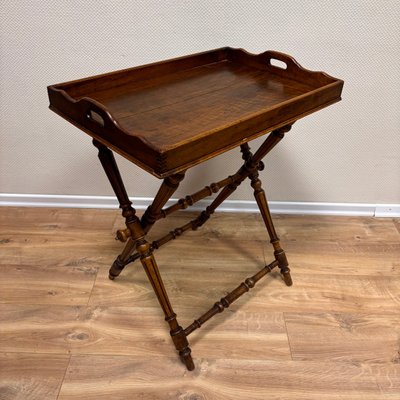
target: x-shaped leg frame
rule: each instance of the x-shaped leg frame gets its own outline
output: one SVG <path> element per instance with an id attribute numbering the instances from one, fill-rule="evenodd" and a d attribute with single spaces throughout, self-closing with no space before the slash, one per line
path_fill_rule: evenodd
<path id="1" fill-rule="evenodd" d="M 152 203 L 146 210 L 141 219 L 136 216 L 136 212 L 129 199 L 112 152 L 107 147 L 96 140 L 92 141 L 99 151 L 99 158 L 119 202 L 126 225 L 126 229 L 117 232 L 117 238 L 122 241 L 127 241 L 125 248 L 112 265 L 109 272 L 109 278 L 113 280 L 119 275 L 126 265 L 139 258 L 157 297 L 169 325 L 172 339 L 182 361 L 186 366 L 188 370 L 193 370 L 194 366 L 188 341 L 187 336 L 216 314 L 221 312 L 242 295 L 254 287 L 257 282 L 274 268 L 278 266 L 286 285 L 292 285 L 290 271 L 284 250 L 280 247 L 280 242 L 273 224 L 265 193 L 261 185 L 258 172 L 264 168 L 262 160 L 283 137 L 290 129 L 292 125 L 287 125 L 271 132 L 253 156 L 247 143 L 240 146 L 244 163 L 236 173 L 218 182 L 214 183 L 191 195 L 186 196 L 173 205 L 167 208 L 163 208 L 176 190 L 184 177 L 184 172 L 175 174 L 165 178 Z M 171 240 L 175 239 L 188 230 L 196 230 L 206 222 L 222 202 L 227 199 L 246 178 L 250 179 L 255 198 L 273 246 L 275 260 L 253 276 L 248 278 L 227 295 L 215 303 L 214 306 L 185 329 L 178 324 L 177 317 L 171 305 L 153 254 L 155 250 Z M 180 209 L 185 209 L 202 199 L 218 192 L 220 192 L 208 207 L 194 219 L 186 224 L 173 230 L 163 237 L 150 243 L 146 240 L 146 236 L 156 221 Z"/>

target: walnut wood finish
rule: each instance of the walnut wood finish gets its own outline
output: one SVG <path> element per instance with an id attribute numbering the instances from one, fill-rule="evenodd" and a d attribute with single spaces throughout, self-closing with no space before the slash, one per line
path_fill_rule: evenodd
<path id="1" fill-rule="evenodd" d="M 141 225 L 145 233 L 148 233 L 156 221 L 156 220 L 160 218 L 160 213 L 162 208 L 176 190 L 184 177 L 183 173 L 165 178 L 151 205 L 147 209 L 141 219 Z M 115 237 L 122 242 L 129 240 L 122 253 L 118 256 L 110 270 L 110 279 L 113 279 L 120 274 L 124 267 L 131 262 L 139 258 L 138 254 L 133 258 L 130 256 L 135 249 L 135 242 L 131 239 L 132 233 L 129 227 L 122 230 L 118 230 Z M 118 169 L 115 163 L 111 167 Z"/>
<path id="2" fill-rule="evenodd" d="M 309 71 L 303 68 L 290 56 L 272 51 L 254 55 L 240 49 L 224 48 L 71 82 L 49 86 L 50 108 L 94 138 L 92 143 L 98 148 L 98 156 L 118 200 L 127 228 L 117 231 L 117 239 L 128 243 L 109 269 L 109 279 L 114 280 L 129 263 L 139 259 L 170 327 L 170 335 L 181 360 L 189 371 L 195 369 L 187 336 L 211 318 L 228 307 L 275 267 L 279 267 L 286 285 L 292 285 L 288 263 L 273 224 L 266 196 L 259 178 L 259 171 L 265 168 L 262 160 L 282 139 L 297 119 L 340 100 L 343 82 L 324 73 Z M 159 271 L 153 252 L 189 230 L 196 230 L 206 223 L 221 203 L 229 197 L 245 179 L 249 178 L 257 204 L 274 249 L 274 261 L 243 282 L 185 329 L 178 322 Z M 239 145 L 244 163 L 235 174 L 211 184 L 168 207 L 163 208 L 184 179 L 186 169 Z M 112 149 L 163 181 L 152 203 L 139 220 L 125 189 Z M 218 193 L 211 204 L 195 218 L 151 243 L 146 240 L 147 235 L 156 222 L 178 210 L 187 208 L 213 193 Z M 254 154 L 250 151 L 249 141 L 267 132 L 271 132 Z M 272 60 L 278 60 L 286 66 L 281 68 L 274 65 Z"/>
<path id="3" fill-rule="evenodd" d="M 193 194 L 185 196 L 185 197 L 180 199 L 173 205 L 165 209 L 161 210 L 158 218 L 166 218 L 170 214 L 178 210 L 182 210 L 194 205 L 197 202 L 205 198 L 206 197 L 210 196 L 214 193 L 218 193 L 219 190 L 229 184 L 233 183 L 238 176 L 234 175 L 226 178 L 220 181 L 212 183 L 206 186 L 202 189 Z"/>
<path id="4" fill-rule="evenodd" d="M 152 212 L 152 225 L 157 220 L 161 218 L 165 218 L 172 213 L 179 210 L 185 209 L 193 205 L 197 202 L 206 197 L 210 196 L 214 193 L 216 193 L 222 188 L 228 184 L 233 183 L 238 176 L 234 175 L 235 176 L 230 176 L 216 183 L 212 183 L 195 193 L 190 195 L 188 195 L 183 198 L 179 199 L 176 203 L 165 209 L 161 209 L 158 213 Z M 130 229 L 126 229 L 122 230 L 118 230 L 117 233 L 116 238 L 122 242 L 126 242 L 131 235 Z M 153 204 L 147 208 L 146 212 L 142 218 L 142 225 L 144 220 L 148 219 L 147 214 L 149 209 L 154 207 Z M 183 228 L 178 228 L 173 231 L 181 230 Z M 134 257 L 133 260 L 137 259 L 137 257 Z"/>
<path id="5" fill-rule="evenodd" d="M 176 174 L 169 177 L 165 178 L 161 186 L 152 203 L 146 210 L 141 220 L 142 227 L 146 233 L 150 230 L 151 226 L 160 218 L 160 212 L 162 208 L 170 198 L 176 190 L 181 182 L 184 178 L 184 173 L 179 173 L 181 174 Z"/>
<path id="6" fill-rule="evenodd" d="M 93 145 L 98 148 L 98 156 L 111 185 L 118 200 L 122 213 L 126 220 L 127 226 L 135 214 L 135 209 L 130 205 L 132 204 L 127 194 L 117 165 L 112 151 L 95 139 L 93 141 Z M 114 262 L 110 270 L 110 279 L 113 279 L 120 274 L 126 264 L 129 257 L 135 246 L 135 242 L 131 239 L 123 251 Z"/>
<path id="7" fill-rule="evenodd" d="M 284 280 L 287 286 L 292 286 L 292 281 L 285 252 L 280 245 L 279 237 L 277 235 L 273 224 L 265 192 L 262 188 L 262 184 L 259 176 L 258 169 L 253 167 L 248 176 L 251 181 L 251 185 L 254 190 L 254 195 L 262 217 L 270 237 L 270 240 L 274 248 L 274 254 L 277 261 Z M 248 166 L 254 165 L 257 160 L 265 155 L 265 152 L 262 145 L 253 157 L 250 151 L 249 145 L 246 143 L 240 147 L 242 147 L 243 156 Z M 287 126 L 273 132 L 267 139 L 271 148 L 277 144 L 291 128 L 291 126 Z"/>
<path id="8" fill-rule="evenodd" d="M 181 359 L 189 371 L 194 370 L 194 364 L 191 355 L 191 351 L 185 334 L 182 327 L 178 323 L 167 294 L 150 246 L 144 238 L 144 231 L 143 236 L 137 239 L 137 250 L 140 255 L 141 261 L 148 278 L 151 283 L 165 316 L 165 319 L 168 323 L 170 327 L 170 334 L 175 346 L 179 353 Z"/>
<path id="9" fill-rule="evenodd" d="M 241 49 L 223 48 L 206 52 L 75 81 L 49 86 L 48 90 L 51 109 L 107 146 L 159 178 L 183 171 L 201 162 L 224 152 L 276 128 L 287 125 L 304 116 L 340 100 L 343 82 L 320 72 L 314 72 L 304 69 L 290 56 L 274 51 L 268 51 L 258 55 L 253 55 Z M 271 60 L 279 60 L 286 65 L 286 69 L 272 65 Z"/>
<path id="10" fill-rule="evenodd" d="M 99 151 L 98 155 L 102 165 L 119 202 L 122 214 L 126 219 L 127 229 L 117 231 L 116 238 L 122 241 L 125 241 L 132 237 L 132 232 L 128 225 L 131 223 L 136 223 L 135 209 L 130 205 L 132 204 L 127 195 L 119 170 L 112 152 L 105 146 L 96 140 L 93 140 L 93 144 L 97 147 Z M 158 218 L 161 209 L 176 190 L 184 177 L 184 173 L 181 173 L 165 178 L 153 202 L 147 209 L 140 222 L 144 232 L 147 233 Z M 130 239 L 123 252 L 117 258 L 114 262 L 110 270 L 110 279 L 113 279 L 120 274 L 123 269 L 128 263 L 129 257 L 135 248 L 135 239 Z"/>
<path id="11" fill-rule="evenodd" d="M 246 178 L 251 173 L 258 168 L 262 169 L 263 165 L 261 161 L 283 137 L 283 133 L 289 130 L 291 126 L 285 126 L 276 130 L 275 130 L 270 134 L 257 151 L 255 155 L 250 158 L 250 154 L 247 153 L 247 148 L 242 146 L 241 149 L 245 163 L 238 171 L 235 175 L 235 180 L 224 188 L 209 206 L 200 215 L 195 223 L 197 228 L 203 225 L 209 218 L 220 204 L 229 197 Z"/>
<path id="12" fill-rule="evenodd" d="M 145 240 L 145 236 L 156 220 L 161 209 L 178 187 L 180 182 L 184 178 L 184 174 L 178 174 L 165 178 L 152 204 L 148 208 L 140 221 L 136 214 L 136 210 L 132 207 L 124 186 L 114 157 L 111 151 L 99 142 L 94 139 L 93 143 L 99 150 L 99 158 L 122 209 L 122 214 L 126 220 L 127 230 L 129 231 L 130 241 L 122 253 L 114 262 L 109 272 L 110 279 L 115 279 L 126 265 L 131 251 L 135 248 L 139 258 L 157 297 L 170 328 L 170 334 L 175 346 L 178 351 L 182 361 L 186 366 L 188 370 L 194 370 L 194 364 L 191 355 L 191 351 L 182 327 L 178 323 L 168 297 L 149 243 Z"/>

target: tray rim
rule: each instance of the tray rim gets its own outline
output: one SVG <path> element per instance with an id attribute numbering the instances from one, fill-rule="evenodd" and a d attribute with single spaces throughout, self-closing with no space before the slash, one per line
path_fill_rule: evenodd
<path id="1" fill-rule="evenodd" d="M 239 144 L 257 137 L 275 128 L 297 120 L 315 111 L 341 100 L 341 93 L 344 81 L 321 71 L 312 71 L 303 67 L 292 57 L 286 54 L 270 50 L 257 54 L 251 53 L 243 49 L 225 47 L 216 49 L 123 69 L 47 86 L 50 100 L 50 109 L 79 128 L 98 140 L 102 141 L 122 155 L 159 178 L 164 177 L 175 171 L 179 171 L 204 161 L 230 149 Z M 144 136 L 125 130 L 106 106 L 90 97 L 84 96 L 78 99 L 73 98 L 66 90 L 65 86 L 88 83 L 118 75 L 133 74 L 137 71 L 144 71 L 148 68 L 161 68 L 166 65 L 198 58 L 216 57 L 214 63 L 226 60 L 236 61 L 240 58 L 239 64 L 243 64 L 259 68 L 263 66 L 268 72 L 296 81 L 299 76 L 313 77 L 318 87 L 293 98 L 278 103 L 250 114 L 239 122 L 242 123 L 272 112 L 291 103 L 300 102 L 310 96 L 314 96 L 328 90 L 335 91 L 338 95 L 299 114 L 292 118 L 287 119 L 282 123 L 250 132 L 246 137 L 214 150 L 209 154 L 195 159 L 171 169 L 164 170 L 166 160 L 173 150 L 203 139 L 216 133 L 237 125 L 237 121 L 201 132 L 194 137 L 183 139 L 170 146 L 158 147 Z M 55 95 L 72 107 L 87 113 L 86 109 L 93 109 L 100 114 L 105 121 L 104 130 L 109 130 L 129 141 L 140 145 L 152 150 L 156 155 L 158 167 L 152 167 L 135 156 L 103 137 L 99 132 L 93 132 L 94 125 L 84 120 L 78 121 L 51 102 Z M 276 59 L 284 62 L 287 66 L 286 70 L 272 65 L 270 59 Z M 183 70 L 211 64 L 209 61 Z M 288 72 L 293 74 L 288 76 Z"/>
<path id="2" fill-rule="evenodd" d="M 117 74 L 121 74 L 133 72 L 155 66 L 159 66 L 203 55 L 218 53 L 223 57 L 217 61 L 228 60 L 228 55 L 241 54 L 249 58 L 256 58 L 263 59 L 271 56 L 272 58 L 289 60 L 303 71 L 311 75 L 320 75 L 332 80 L 339 81 L 344 81 L 320 70 L 311 70 L 304 67 L 293 57 L 285 53 L 273 50 L 269 50 L 259 53 L 254 53 L 242 48 L 238 48 L 227 46 L 182 56 L 175 57 L 163 60 L 139 65 L 122 69 L 115 70 L 108 72 L 63 82 L 53 84 L 46 86 L 49 88 L 63 90 L 59 88 L 59 86 L 72 85 L 96 80 L 102 78 L 113 76 Z M 210 63 L 198 64 L 200 66 L 209 64 Z"/>

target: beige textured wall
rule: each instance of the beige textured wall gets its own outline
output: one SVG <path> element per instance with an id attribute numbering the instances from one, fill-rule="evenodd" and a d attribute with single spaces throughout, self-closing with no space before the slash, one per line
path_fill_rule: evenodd
<path id="1" fill-rule="evenodd" d="M 266 162 L 266 170 L 261 174 L 271 200 L 388 203 L 400 203 L 400 2 L 396 0 L 318 0 L 279 1 L 211 0 L 192 1 L 176 0 L 85 0 L 0 0 L 0 193 L 15 193 L 110 195 L 111 191 L 101 170 L 89 137 L 48 110 L 46 85 L 227 45 L 244 48 L 255 53 L 273 49 L 291 54 L 306 68 L 325 71 L 346 81 L 342 102 L 297 122 L 290 133 Z M 239 165 L 238 151 L 232 151 L 190 171 L 191 182 L 183 185 L 181 193 L 195 189 L 234 171 Z M 121 159 L 121 168 L 131 196 L 151 196 L 160 182 Z M 236 199 L 252 199 L 250 189 L 242 187 L 236 194 Z"/>

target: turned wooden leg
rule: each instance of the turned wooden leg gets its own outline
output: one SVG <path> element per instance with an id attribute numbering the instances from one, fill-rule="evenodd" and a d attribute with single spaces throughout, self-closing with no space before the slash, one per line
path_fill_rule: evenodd
<path id="1" fill-rule="evenodd" d="M 160 217 L 160 213 L 162 208 L 167 202 L 179 186 L 184 177 L 184 173 L 179 173 L 165 178 L 156 195 L 151 205 L 147 208 L 140 221 L 144 233 L 148 233 L 154 224 Z M 124 242 L 128 241 L 123 252 L 117 258 L 111 267 L 109 276 L 112 280 L 120 273 L 125 266 L 139 258 L 138 254 L 132 255 L 136 247 L 136 242 L 131 238 L 132 232 L 128 227 L 127 229 L 117 231 L 116 239 Z"/>
<path id="2" fill-rule="evenodd" d="M 192 222 L 193 230 L 195 230 L 203 225 L 223 202 L 236 191 L 237 187 L 245 180 L 248 175 L 248 171 L 246 166 L 242 166 L 235 175 L 231 176 L 232 180 L 229 184 L 227 184 L 217 196 L 205 210 L 201 212 L 199 216 L 194 220 Z M 246 161 L 246 147 L 243 145 L 241 145 L 242 158 Z"/>
<path id="3" fill-rule="evenodd" d="M 274 255 L 280 269 L 284 281 L 287 286 L 292 286 L 292 281 L 285 252 L 281 247 L 279 238 L 275 230 L 264 190 L 262 189 L 261 182 L 258 176 L 258 172 L 256 171 L 249 176 L 251 181 L 251 185 L 254 190 L 254 195 L 261 214 L 269 235 L 271 243 L 274 248 Z"/>
<path id="4" fill-rule="evenodd" d="M 189 371 L 194 370 L 194 364 L 191 355 L 191 350 L 185 333 L 182 327 L 178 323 L 174 312 L 171 305 L 161 277 L 154 257 L 149 244 L 143 237 L 137 241 L 137 250 L 140 255 L 141 261 L 147 275 L 165 315 L 165 319 L 168 323 L 170 327 L 170 334 L 174 344 L 180 356 L 181 360 L 185 365 Z"/>
<path id="5" fill-rule="evenodd" d="M 279 267 L 286 286 L 292 286 L 292 281 L 288 264 L 285 252 L 281 247 L 279 238 L 275 230 L 268 204 L 267 199 L 260 180 L 258 170 L 263 170 L 263 164 L 260 165 L 261 159 L 266 153 L 263 147 L 264 143 L 256 152 L 253 156 L 247 143 L 241 145 L 242 153 L 250 172 L 248 176 L 251 181 L 251 185 L 254 190 L 254 195 L 261 214 L 269 235 L 271 243 L 274 248 L 274 255 Z M 269 141 L 269 145 L 264 147 L 269 151 L 272 148 L 283 138 L 285 133 L 291 129 L 291 125 L 287 125 L 272 132 L 266 141 Z"/>
<path id="6" fill-rule="evenodd" d="M 263 169 L 263 164 L 261 161 L 276 145 L 284 137 L 284 133 L 289 131 L 291 129 L 291 125 L 286 125 L 271 132 L 271 133 L 265 140 L 253 156 L 247 143 L 245 143 L 240 146 L 243 160 L 245 160 L 245 163 L 232 178 L 234 177 L 233 181 L 224 187 L 224 188 L 206 209 L 193 222 L 193 229 L 200 227 L 206 222 L 215 211 L 218 206 L 231 195 L 253 170 Z"/>
<path id="7" fill-rule="evenodd" d="M 172 175 L 164 179 L 152 203 L 146 210 L 141 219 L 141 224 L 145 233 L 149 231 L 159 217 L 160 212 L 161 210 L 179 186 L 180 182 L 184 179 L 185 172 Z"/>
<path id="8" fill-rule="evenodd" d="M 123 183 L 120 173 L 113 154 L 111 150 L 101 143 L 94 139 L 93 142 L 94 146 L 98 148 L 98 157 L 108 178 L 122 210 L 123 217 L 125 217 L 127 226 L 129 218 L 135 215 L 136 211 L 132 206 Z M 117 258 L 112 265 L 109 272 L 109 278 L 112 280 L 120 274 L 128 262 L 128 258 L 135 248 L 135 242 L 130 238 L 122 253 Z"/>

